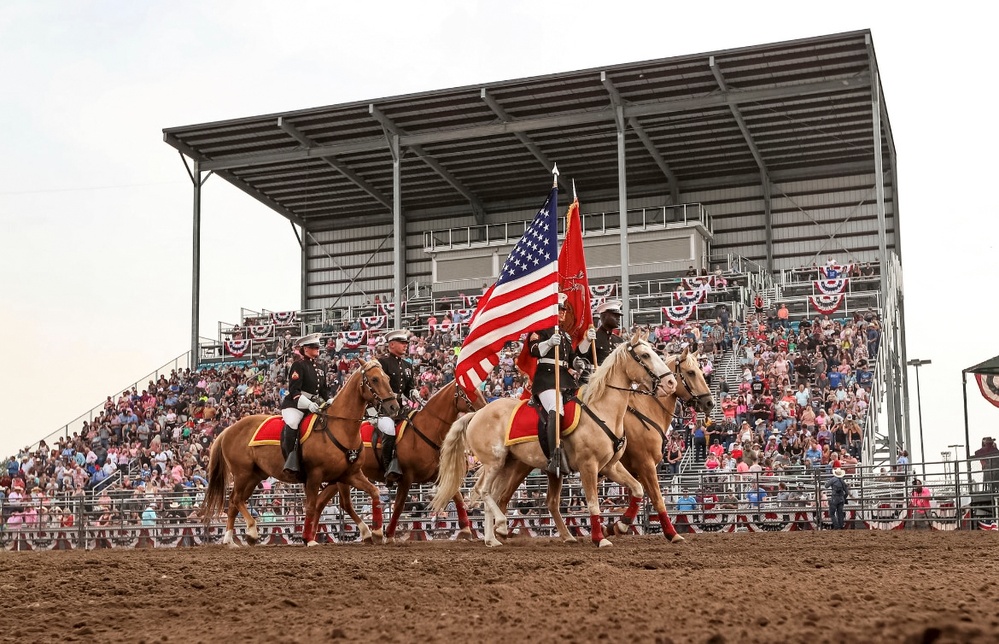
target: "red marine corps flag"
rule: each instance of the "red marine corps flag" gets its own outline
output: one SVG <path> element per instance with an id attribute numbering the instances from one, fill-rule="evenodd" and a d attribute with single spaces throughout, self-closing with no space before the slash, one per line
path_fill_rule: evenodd
<path id="1" fill-rule="evenodd" d="M 574 198 L 566 216 L 566 235 L 558 258 L 559 272 L 559 290 L 567 295 L 566 303 L 575 316 L 575 325 L 567 331 L 572 338 L 574 347 L 585 338 L 588 327 L 592 325 L 592 319 L 590 301 L 590 293 L 583 247 L 578 198 Z"/>
<path id="2" fill-rule="evenodd" d="M 515 340 L 522 334 L 558 325 L 558 270 L 557 202 L 558 190 L 555 186 L 529 227 L 505 260 L 497 280 L 480 298 L 470 321 L 468 334 L 460 350 L 455 369 L 455 380 L 472 396 L 499 361 L 499 352 L 507 341 Z"/>

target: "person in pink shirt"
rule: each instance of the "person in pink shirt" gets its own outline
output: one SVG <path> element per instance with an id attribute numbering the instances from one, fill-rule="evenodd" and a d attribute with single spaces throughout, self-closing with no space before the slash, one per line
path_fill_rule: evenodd
<path id="1" fill-rule="evenodd" d="M 911 517 L 914 522 L 914 527 L 927 527 L 926 521 L 928 511 L 931 505 L 931 493 L 929 489 L 923 485 L 919 479 L 913 480 L 913 486 L 910 505 L 911 509 Z"/>

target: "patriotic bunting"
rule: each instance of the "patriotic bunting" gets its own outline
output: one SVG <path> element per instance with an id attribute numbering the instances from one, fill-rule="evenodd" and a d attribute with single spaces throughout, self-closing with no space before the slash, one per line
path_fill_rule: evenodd
<path id="1" fill-rule="evenodd" d="M 698 277 L 690 277 L 682 278 L 681 283 L 685 290 L 695 290 L 712 285 L 712 276 L 700 276 Z"/>
<path id="2" fill-rule="evenodd" d="M 252 339 L 261 340 L 272 337 L 274 329 L 274 325 L 268 325 L 254 325 L 246 327 L 251 335 Z"/>
<path id="3" fill-rule="evenodd" d="M 446 332 L 452 327 L 452 322 L 450 316 L 446 316 L 440 320 L 441 321 L 437 324 L 437 328 L 442 332 Z"/>
<path id="4" fill-rule="evenodd" d="M 363 316 L 358 319 L 365 330 L 375 330 L 382 329 L 385 325 L 388 317 L 384 315 L 374 315 L 372 316 Z"/>
<path id="5" fill-rule="evenodd" d="M 687 304 L 683 305 L 662 307 L 662 313 L 673 325 L 682 325 L 696 312 L 696 304 Z"/>
<path id="6" fill-rule="evenodd" d="M 272 312 L 271 316 L 274 323 L 279 326 L 287 326 L 295 324 L 297 320 L 297 311 L 289 311 L 287 312 Z"/>
<path id="7" fill-rule="evenodd" d="M 451 317 L 456 324 L 464 323 L 468 321 L 474 313 L 474 309 L 465 308 L 463 309 L 454 309 L 451 313 Z"/>
<path id="8" fill-rule="evenodd" d="M 672 293 L 672 300 L 682 305 L 703 303 L 706 299 L 706 289 L 702 288 L 697 288 L 692 290 L 676 291 Z"/>
<path id="9" fill-rule="evenodd" d="M 848 278 L 833 278 L 831 279 L 827 279 L 814 281 L 814 285 L 817 291 L 824 295 L 830 295 L 843 293 L 848 285 Z"/>
<path id="10" fill-rule="evenodd" d="M 844 294 L 835 294 L 831 295 L 821 295 L 809 296 L 809 301 L 815 310 L 824 315 L 830 315 L 840 308 L 844 300 Z"/>
<path id="11" fill-rule="evenodd" d="M 591 297 L 590 303 L 591 305 L 591 316 L 595 313 L 596 309 L 607 301 L 606 297 L 601 296 L 599 297 Z"/>
<path id="12" fill-rule="evenodd" d="M 481 296 L 479 295 L 466 295 L 462 294 L 461 297 L 463 304 L 465 308 L 475 309 L 478 303 Z"/>
<path id="13" fill-rule="evenodd" d="M 979 388 L 984 398 L 994 406 L 999 407 L 999 376 L 976 373 L 975 378 Z"/>
<path id="14" fill-rule="evenodd" d="M 395 311 L 396 307 L 396 302 L 385 302 L 383 303 L 379 303 L 378 306 L 379 312 L 387 317 L 393 315 Z M 402 312 L 405 313 L 407 306 L 407 302 L 403 300 L 402 305 Z"/>
<path id="15" fill-rule="evenodd" d="M 344 347 L 350 349 L 356 349 L 363 345 L 366 339 L 367 332 L 363 330 L 349 331 L 340 332 L 340 338 L 342 338 Z"/>
<path id="16" fill-rule="evenodd" d="M 594 284 L 589 285 L 591 296 L 608 298 L 613 296 L 616 290 L 616 283 L 609 283 L 611 284 L 592 285 Z"/>
<path id="17" fill-rule="evenodd" d="M 224 344 L 226 352 L 236 358 L 242 357 L 249 349 L 251 345 L 251 339 L 244 339 L 242 340 L 226 340 Z"/>

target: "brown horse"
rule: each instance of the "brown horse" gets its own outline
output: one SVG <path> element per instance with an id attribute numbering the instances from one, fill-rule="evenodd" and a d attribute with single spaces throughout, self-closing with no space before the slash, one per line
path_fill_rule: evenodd
<path id="1" fill-rule="evenodd" d="M 638 333 L 629 341 L 621 344 L 594 373 L 589 384 L 580 394 L 580 399 L 594 414 L 582 413 L 576 429 L 565 436 L 563 442 L 569 462 L 579 473 L 590 515 L 591 539 L 602 548 L 612 543 L 603 537 L 596 478 L 601 474 L 629 488 L 633 498 L 641 500 L 644 496 L 643 487 L 620 463 L 623 439 L 623 422 L 633 385 L 657 387 L 659 379 L 671 375 L 666 363 Z M 505 521 L 505 513 L 498 505 L 492 489 L 495 479 L 509 480 L 510 472 L 545 468 L 547 460 L 537 442 L 506 445 L 505 428 L 520 402 L 512 399 L 500 399 L 487 405 L 481 410 L 458 420 L 449 431 L 441 451 L 441 465 L 437 492 L 432 502 L 433 511 L 442 510 L 459 490 L 467 469 L 466 444 L 483 464 L 472 496 L 480 495 L 485 505 L 485 543 L 491 547 L 502 545 L 495 537 L 495 524 Z M 560 479 L 549 490 L 547 504 L 561 534 L 568 534 L 559 510 Z"/>
<path id="2" fill-rule="evenodd" d="M 410 414 L 405 430 L 397 445 L 396 452 L 403 474 L 399 480 L 392 515 L 385 531 L 385 540 L 393 539 L 410 489 L 414 483 L 426 483 L 436 479 L 439 469 L 440 447 L 449 428 L 460 414 L 476 411 L 486 405 L 480 393 L 472 401 L 462 388 L 453 381 L 433 395 L 423 408 Z M 364 445 L 361 461 L 363 474 L 371 481 L 384 481 L 384 475 L 378 455 L 373 446 Z M 340 483 L 336 491 L 330 486 L 321 493 L 319 501 L 320 508 L 324 507 L 335 491 L 339 492 L 341 508 L 348 513 L 359 526 L 363 523 L 351 504 L 348 484 Z M 460 536 L 471 536 L 471 529 L 466 510 L 460 493 L 455 493 L 454 500 L 458 514 Z"/>
<path id="3" fill-rule="evenodd" d="M 701 370 L 696 352 L 689 352 L 685 349 L 681 354 L 667 357 L 666 362 L 678 382 L 675 391 L 668 395 L 640 395 L 634 397 L 625 420 L 625 431 L 628 441 L 621 462 L 643 485 L 651 498 L 652 505 L 657 514 L 665 536 L 673 543 L 683 541 L 683 537 L 677 533 L 666 511 L 665 504 L 659 485 L 656 467 L 661 462 L 667 432 L 673 420 L 677 399 L 705 414 L 709 414 L 714 405 L 713 397 Z M 631 521 L 624 517 L 613 525 L 616 533 L 627 531 Z"/>
<path id="4" fill-rule="evenodd" d="M 373 405 L 389 416 L 397 415 L 399 406 L 386 375 L 377 361 L 371 360 L 351 375 L 331 403 L 324 408 L 309 440 L 302 443 L 302 470 L 305 476 L 305 521 L 303 537 L 308 546 L 318 545 L 315 539 L 322 506 L 317 504 L 322 484 L 343 482 L 369 493 L 372 499 L 374 530 L 381 532 L 381 510 L 377 488 L 363 476 L 358 458 L 361 447 L 360 426 L 366 407 Z M 226 487 L 231 474 L 233 486 L 229 499 L 228 518 L 223 544 L 237 546 L 234 540 L 234 525 L 237 512 L 241 513 L 247 523 L 246 538 L 253 545 L 259 538 L 256 522 L 247 509 L 246 502 L 262 479 L 273 477 L 288 483 L 298 483 L 298 479 L 287 475 L 283 470 L 284 459 L 279 445 L 249 446 L 254 432 L 269 416 L 255 415 L 242 418 L 222 432 L 212 444 L 208 473 L 209 484 L 201 510 L 204 521 L 208 523 L 223 510 Z M 360 524 L 362 537 L 371 539 L 371 532 L 366 525 Z"/>

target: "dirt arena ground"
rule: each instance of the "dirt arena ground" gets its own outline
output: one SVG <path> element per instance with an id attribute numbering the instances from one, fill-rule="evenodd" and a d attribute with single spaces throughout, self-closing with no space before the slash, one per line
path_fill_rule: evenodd
<path id="1" fill-rule="evenodd" d="M 360 544 L 229 549 L 220 546 L 180 549 L 0 553 L 0 580 L 5 606 L 0 615 L 0 640 L 22 642 L 216 642 L 220 641 L 317 642 L 333 640 L 397 642 L 575 642 L 608 640 L 634 642 L 933 642 L 999 642 L 999 572 L 996 533 L 886 532 L 821 532 L 691 535 L 685 544 L 669 545 L 659 537 L 619 537 L 610 550 L 524 537 L 492 551 L 478 542 L 401 543 L 374 547 Z"/>

